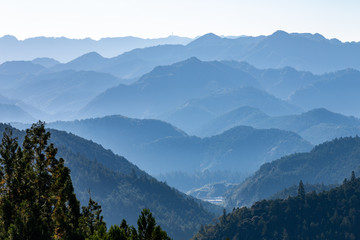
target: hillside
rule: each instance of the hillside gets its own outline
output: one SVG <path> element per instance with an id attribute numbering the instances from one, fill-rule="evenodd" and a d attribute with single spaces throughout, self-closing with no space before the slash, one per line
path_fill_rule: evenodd
<path id="1" fill-rule="evenodd" d="M 27 123 L 35 121 L 35 119 L 28 113 L 18 106 L 13 104 L 6 104 L 0 103 L 0 114 L 1 112 L 0 118 L 0 122 L 7 122 L 5 123 L 14 122 L 27 122 Z"/>
<path id="2" fill-rule="evenodd" d="M 158 181 L 141 170 L 124 158 L 114 154 L 110 151 L 106 150 L 96 143 L 84 139 L 71 134 L 55 130 L 51 130 L 51 140 L 58 149 L 58 156 L 64 158 L 67 166 L 71 168 L 71 175 L 77 196 L 81 201 L 83 205 L 86 205 L 89 197 L 88 190 L 91 189 L 91 195 L 103 208 L 103 214 L 108 225 L 117 224 L 124 218 L 132 225 L 136 225 L 137 217 L 142 209 L 146 207 L 152 211 L 158 222 L 168 233 L 176 239 L 180 239 L 189 238 L 198 228 L 203 223 L 210 222 L 214 215 L 209 212 L 200 206 L 200 202 Z M 24 131 L 13 129 L 13 133 L 21 140 L 25 135 Z M 215 210 L 209 204 L 203 203 L 204 207 Z M 0 132 L 4 131 L 6 125 L 0 124 Z"/>
<path id="3" fill-rule="evenodd" d="M 19 79 L 17 84 L 12 84 L 11 89 L 7 89 L 3 91 L 3 94 L 10 98 L 20 99 L 30 105 L 32 105 L 50 114 L 58 114 L 57 119 L 66 119 L 65 114 L 61 115 L 60 113 L 68 112 L 73 112 L 78 110 L 84 106 L 95 96 L 108 88 L 118 85 L 122 81 L 112 75 L 88 71 L 82 71 L 78 72 L 74 71 L 63 71 L 61 72 L 45 73 L 33 75 L 27 75 Z"/>
<path id="4" fill-rule="evenodd" d="M 50 127 L 68 131 L 102 144 L 106 148 L 110 148 L 116 153 L 122 154 L 148 172 L 152 174 L 163 174 L 175 171 L 182 171 L 190 173 L 199 170 L 224 170 L 239 171 L 248 173 L 254 171 L 264 162 L 276 159 L 286 154 L 307 151 L 312 148 L 310 144 L 294 133 L 274 129 L 266 130 L 261 130 L 248 127 L 238 127 L 231 129 L 224 133 L 210 138 L 200 138 L 187 135 L 178 129 L 166 123 L 156 120 L 143 120 L 126 118 L 119 116 L 108 117 L 68 122 L 61 122 L 49 123 Z"/>
<path id="5" fill-rule="evenodd" d="M 338 113 L 359 117 L 359 111 L 360 109 L 358 105 L 352 103 L 360 101 L 357 89 L 360 89 L 360 72 L 352 69 L 348 69 L 330 74 L 328 74 L 323 76 L 323 80 L 315 83 L 303 89 L 296 91 L 290 98 L 290 102 L 302 107 L 305 109 L 320 108 L 325 108 Z"/>
<path id="6" fill-rule="evenodd" d="M 259 109 L 254 107 L 243 106 L 227 112 L 217 117 L 214 117 L 212 120 L 208 121 L 194 131 L 194 134 L 198 136 L 205 137 L 214 136 L 234 127 L 243 125 L 244 126 L 261 126 L 261 123 L 271 118 L 271 117 Z"/>
<path id="7" fill-rule="evenodd" d="M 205 97 L 190 100 L 176 109 L 160 117 L 161 118 L 190 133 L 196 133 L 196 130 L 216 118 L 231 111 L 244 107 L 257 108 L 271 116 L 278 116 L 301 113 L 302 109 L 283 100 L 281 100 L 266 92 L 252 87 L 244 87 L 240 88 L 220 90 Z M 238 125 L 232 125 L 233 127 Z M 217 133 L 221 133 L 218 130 Z"/>
<path id="8" fill-rule="evenodd" d="M 46 68 L 50 68 L 56 65 L 60 64 L 60 62 L 52 58 L 42 57 L 38 58 L 36 58 L 31 61 L 32 62 L 36 64 L 38 64 Z"/>
<path id="9" fill-rule="evenodd" d="M 232 89 L 247 86 L 259 87 L 259 83 L 250 75 L 239 70 L 228 66 L 219 62 L 203 62 L 195 58 L 191 58 L 184 61 L 168 66 L 159 66 L 143 76 L 136 82 L 128 86 L 122 85 L 109 89 L 98 96 L 87 105 L 81 112 L 81 116 L 102 116 L 115 114 L 119 114 L 134 117 L 153 117 L 167 112 L 182 104 L 189 99 L 204 97 L 219 90 L 228 88 Z"/>
<path id="10" fill-rule="evenodd" d="M 159 139 L 170 137 L 183 137 L 187 136 L 185 133 L 169 124 L 158 120 L 146 119 L 134 119 L 118 115 L 114 115 L 101 118 L 97 118 L 71 121 L 68 122 L 62 121 L 53 122 L 46 125 L 50 128 L 62 130 L 73 133 L 84 138 L 92 140 L 95 142 L 100 143 L 105 147 L 119 154 L 126 155 L 130 152 L 137 152 L 141 146 L 150 142 L 153 142 Z"/>
<path id="11" fill-rule="evenodd" d="M 319 183 L 328 184 L 335 184 L 339 183 L 347 176 L 349 172 L 354 171 L 359 172 L 360 160 L 360 137 L 346 137 L 323 143 L 313 148 L 310 152 L 293 154 L 263 165 L 250 177 L 226 194 L 225 200 L 228 207 L 250 205 L 257 201 L 267 198 L 279 191 L 285 188 L 296 184 L 301 180 L 306 183 L 313 184 Z"/>
<path id="12" fill-rule="evenodd" d="M 294 132 L 313 144 L 318 144 L 339 137 L 353 136 L 360 135 L 360 121 L 358 118 L 347 116 L 332 112 L 322 108 L 318 109 L 314 109 L 297 115 L 279 116 L 271 117 L 256 108 L 241 107 L 226 113 L 205 124 L 194 132 L 198 136 L 211 136 L 222 133 L 224 131 L 236 126 L 243 125 L 266 129 L 269 128 L 275 128 Z"/>
<path id="13" fill-rule="evenodd" d="M 335 71 L 351 67 L 351 68 L 360 69 L 360 61 L 355 57 L 360 51 L 360 43 L 351 42 L 342 42 L 336 39 L 327 39 L 319 34 L 309 34 L 287 33 L 283 31 L 278 31 L 268 36 L 250 37 L 243 37 L 229 38 L 216 36 L 215 34 L 206 34 L 194 40 L 186 45 L 162 45 L 136 49 L 108 59 L 108 64 L 104 65 L 101 71 L 110 73 L 121 78 L 132 78 L 139 77 L 159 65 L 166 65 L 181 61 L 191 57 L 196 57 L 204 61 L 225 60 L 245 61 L 253 65 L 258 68 L 282 68 L 290 66 L 298 70 L 309 71 L 318 74 Z M 95 50 L 89 50 L 87 52 L 97 51 Z M 74 58 L 82 54 L 77 54 Z"/>
<path id="14" fill-rule="evenodd" d="M 265 200 L 257 202 L 250 208 L 244 207 L 235 209 L 229 214 L 224 213 L 215 224 L 209 225 L 202 228 L 193 238 L 202 240 L 213 239 L 242 239 L 246 240 L 261 239 L 356 239 L 360 238 L 360 231 L 358 227 L 360 212 L 359 206 L 360 192 L 360 180 L 353 175 L 350 180 L 346 180 L 341 186 L 322 193 L 314 193 L 305 194 L 304 187 L 301 182 L 298 189 L 298 193 L 296 197 L 290 197 L 284 200 Z"/>
<path id="15" fill-rule="evenodd" d="M 81 39 L 74 39 L 63 37 L 39 37 L 29 38 L 22 40 L 18 40 L 15 36 L 7 35 L 0 38 L 0 51 L 2 54 L 0 57 L 0 63 L 13 60 L 29 60 L 40 57 L 54 58 L 62 62 L 67 62 L 79 56 L 89 52 L 97 52 L 102 55 L 109 57 L 116 56 L 124 52 L 137 48 L 141 48 L 160 45 L 163 44 L 186 44 L 192 40 L 184 37 L 172 36 L 161 38 L 145 39 L 134 37 L 122 37 L 102 38 L 98 40 L 94 40 L 89 38 Z"/>
<path id="16" fill-rule="evenodd" d="M 13 117 L 7 121 L 4 120 L 3 122 L 18 122 L 20 121 L 24 123 L 27 123 L 35 121 L 37 119 L 48 119 L 48 114 L 40 110 L 35 107 L 25 103 L 20 100 L 8 98 L 2 95 L 0 95 L 0 104 L 4 105 L 5 106 L 11 106 L 11 108 L 16 109 L 15 112 L 18 112 L 14 115 L 12 114 Z M 6 107 L 2 113 L 5 117 L 6 115 Z M 21 115 L 18 115 L 18 114 L 20 110 Z M 24 114 L 25 111 L 25 116 Z"/>
<path id="17" fill-rule="evenodd" d="M 298 188 L 299 188 L 298 184 L 297 184 L 284 189 L 276 193 L 267 199 L 271 200 L 282 199 L 286 199 L 289 197 L 296 197 L 298 194 Z M 339 184 L 323 185 L 325 184 L 311 184 L 305 183 L 304 185 L 304 189 L 305 193 L 309 193 L 313 192 L 320 193 L 322 192 L 331 190 L 331 189 L 339 186 Z"/>
<path id="18" fill-rule="evenodd" d="M 62 69 L 63 70 L 88 70 L 99 71 L 111 74 L 120 78 L 129 79 L 134 79 L 138 78 L 154 69 L 156 66 L 167 65 L 186 60 L 188 58 L 192 57 L 192 55 L 188 55 L 184 50 L 186 48 L 182 45 L 170 45 L 166 44 L 144 48 L 138 48 L 122 54 L 118 56 L 110 58 L 105 58 L 95 52 L 90 52 L 76 58 L 69 62 L 55 66 L 53 69 L 56 70 Z"/>
<path id="19" fill-rule="evenodd" d="M 269 93 L 281 99 L 287 100 L 295 91 L 303 88 L 315 83 L 316 82 L 322 80 L 322 75 L 315 75 L 310 72 L 306 71 L 300 71 L 293 68 L 287 66 L 283 68 L 272 68 L 260 69 L 253 66 L 246 62 L 241 62 L 232 60 L 234 61 L 222 61 L 223 63 L 228 65 L 239 69 L 250 74 L 258 80 L 261 84 L 264 89 Z"/>
<path id="20" fill-rule="evenodd" d="M 0 66 L 0 74 L 3 75 L 21 75 L 19 76 L 26 74 L 35 74 L 45 69 L 46 68 L 38 64 L 28 61 L 7 61 L 9 62 L 2 63 Z"/>

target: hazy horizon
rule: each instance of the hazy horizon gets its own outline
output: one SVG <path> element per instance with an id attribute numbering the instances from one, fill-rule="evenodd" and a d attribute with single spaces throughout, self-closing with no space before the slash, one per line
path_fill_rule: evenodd
<path id="1" fill-rule="evenodd" d="M 300 32 L 319 33 L 327 38 L 336 38 L 342 41 L 360 41 L 360 34 L 357 30 L 360 20 L 357 13 L 360 3 L 354 0 L 336 1 L 330 0 L 308 1 L 292 1 L 278 0 L 269 2 L 264 0 L 246 1 L 227 0 L 222 2 L 201 0 L 195 1 L 166 1 L 162 0 L 150 1 L 139 0 L 122 2 L 111 0 L 101 1 L 89 1 L 79 0 L 74 2 L 69 0 L 61 1 L 51 1 L 40 0 L 28 1 L 20 0 L 12 1 L 4 0 L 0 5 L 0 36 L 7 35 L 12 35 L 20 39 L 30 38 L 36 36 L 44 36 L 57 37 L 64 36 L 68 38 L 80 39 L 88 37 L 95 39 L 120 36 L 134 36 L 144 38 L 154 38 L 165 37 L 173 35 L 194 38 L 210 32 L 222 36 L 237 36 L 246 35 L 251 36 L 268 35 L 278 30 L 283 30 L 287 32 Z"/>
<path id="2" fill-rule="evenodd" d="M 193 37 L 189 36 L 175 35 L 161 36 L 145 37 L 129 35 L 119 36 L 104 36 L 99 38 L 87 37 L 80 37 L 80 38 L 65 36 L 50 36 L 42 35 L 30 36 L 25 38 L 21 38 L 15 35 L 9 34 L 5 34 L 1 36 L 0 37 L 1 38 L 3 38 L 7 36 L 14 37 L 19 41 L 23 41 L 33 39 L 40 38 L 59 39 L 64 38 L 74 40 L 85 40 L 87 39 L 95 41 L 99 41 L 104 39 L 127 38 L 136 38 L 146 40 L 164 39 L 171 38 L 171 37 L 188 39 L 192 41 L 203 36 L 207 34 L 214 34 L 222 38 L 226 38 L 233 39 L 244 37 L 250 37 L 269 36 L 278 31 L 283 31 L 289 34 L 310 34 L 314 35 L 319 34 L 325 38 L 330 40 L 332 39 L 336 39 L 344 43 L 349 42 L 360 42 L 360 40 L 358 41 L 348 41 L 335 37 L 329 37 L 325 35 L 320 32 L 291 32 L 280 29 L 279 29 L 269 34 L 249 35 L 240 34 L 242 35 L 223 35 L 217 34 L 213 32 L 204 33 L 204 34 Z"/>

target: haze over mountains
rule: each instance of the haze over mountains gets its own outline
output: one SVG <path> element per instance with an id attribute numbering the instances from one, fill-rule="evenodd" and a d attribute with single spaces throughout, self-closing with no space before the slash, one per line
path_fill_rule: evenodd
<path id="1" fill-rule="evenodd" d="M 345 69 L 346 68 L 360 68 L 360 62 L 355 56 L 360 52 L 360 44 L 355 42 L 349 43 L 343 43 L 335 39 L 330 40 L 326 39 L 319 34 L 290 34 L 282 31 L 278 31 L 268 36 L 253 37 L 223 38 L 210 33 L 198 38 L 186 45 L 162 45 L 148 48 L 132 50 L 116 57 L 108 59 L 102 59 L 101 64 L 103 69 L 118 65 L 122 64 L 129 68 L 133 68 L 137 69 L 137 76 L 144 74 L 153 68 L 159 65 L 168 65 L 192 57 L 196 57 L 204 61 L 225 60 L 246 61 L 258 68 L 281 68 L 290 66 L 298 70 L 310 71 L 317 74 Z M 126 75 L 116 75 L 123 78 Z M 141 63 L 144 67 L 143 71 L 141 68 Z M 81 68 L 77 70 L 85 70 Z"/>
<path id="2" fill-rule="evenodd" d="M 355 70 L 350 70 L 335 72 L 329 74 L 317 75 L 304 71 L 298 71 L 293 68 L 286 67 L 281 69 L 258 69 L 244 62 L 238 62 L 233 60 L 248 60 L 232 57 L 220 59 L 229 59 L 233 61 L 200 61 L 202 52 L 210 53 L 214 45 L 222 47 L 227 44 L 234 45 L 238 41 L 245 41 L 247 47 L 253 41 L 260 42 L 277 37 L 285 37 L 288 41 L 300 38 L 299 47 L 303 41 L 317 44 L 321 38 L 309 35 L 281 33 L 277 32 L 267 37 L 228 39 L 209 34 L 199 38 L 185 46 L 181 45 L 161 45 L 154 47 L 133 50 L 113 58 L 105 58 L 94 52 L 86 54 L 65 64 L 56 64 L 55 60 L 44 58 L 35 59 L 31 62 L 22 61 L 16 62 L 6 62 L 0 66 L 0 74 L 3 81 L 4 95 L 10 98 L 21 100 L 39 110 L 55 115 L 51 120 L 60 119 L 81 118 L 119 114 L 132 117 L 156 117 L 173 123 L 190 133 L 214 117 L 218 117 L 219 113 L 214 114 L 213 110 L 197 106 L 192 106 L 193 99 L 205 98 L 220 91 L 236 91 L 241 87 L 253 87 L 286 101 L 288 111 L 278 111 L 250 102 L 251 97 L 245 97 L 248 102 L 226 109 L 221 114 L 241 106 L 247 106 L 259 108 L 268 114 L 287 115 L 321 107 L 347 115 L 358 115 L 357 106 L 349 103 L 358 100 L 355 88 L 348 86 L 356 85 L 360 76 L 359 72 Z M 117 76 L 117 84 L 105 84 L 100 87 L 96 87 L 94 92 L 81 92 L 83 85 L 74 83 L 67 84 L 74 92 L 79 92 L 79 99 L 69 99 L 68 112 L 74 112 L 69 117 L 60 117 L 65 110 L 56 105 L 56 98 L 51 100 L 38 98 L 35 103 L 32 97 L 28 102 L 23 99 L 24 90 L 17 89 L 18 85 L 27 82 L 32 85 L 35 79 L 57 78 L 61 81 L 66 78 L 70 78 L 65 70 L 88 72 L 86 78 L 94 78 L 99 85 L 102 79 L 111 77 L 94 72 L 104 72 Z M 186 112 L 192 115 L 196 110 L 199 122 L 198 126 L 187 126 L 180 121 L 187 122 Z M 335 44 L 334 40 L 322 39 L 321 43 L 339 46 L 357 46 L 356 43 L 339 43 Z M 345 91 L 349 93 L 346 98 L 340 98 L 341 103 L 330 99 L 338 91 Z M 161 91 L 161 89 L 171 89 L 176 90 L 181 85 L 186 91 L 177 92 Z M 207 50 L 198 50 L 197 54 L 185 51 L 188 48 L 193 50 L 199 48 Z M 35 88 L 44 93 L 49 91 L 45 88 Z M 135 82 L 129 86 L 117 85 L 121 83 L 127 84 L 131 82 Z M 317 99 L 318 94 L 322 95 L 323 100 Z M 207 85 L 204 89 L 198 87 L 203 84 Z M 155 67 L 159 65 L 173 64 L 168 66 Z M 354 61 L 350 65 L 356 67 Z M 86 94 L 85 100 L 80 98 Z M 191 73 L 195 70 L 198 75 Z M 198 54 L 197 58 L 190 58 Z M 340 84 L 347 81 L 349 84 Z M 140 70 L 145 65 L 146 69 Z M 212 60 L 209 56 L 206 60 Z M 178 113 L 179 110 L 186 113 Z M 151 65 L 144 64 L 146 61 Z M 288 104 L 297 105 L 292 107 Z M 160 98 L 152 96 L 154 94 Z"/>
<path id="3" fill-rule="evenodd" d="M 240 107 L 218 117 L 205 124 L 195 132 L 196 135 L 203 136 L 210 136 L 218 134 L 235 126 L 242 125 L 251 126 L 257 128 L 274 128 L 286 130 L 298 133 L 301 136 L 308 141 L 314 144 L 319 144 L 325 141 L 331 140 L 337 137 L 360 135 L 360 119 L 353 117 L 349 117 L 339 114 L 331 112 L 325 109 L 316 109 L 297 115 L 277 116 L 271 117 L 260 110 L 256 108 L 248 107 Z"/>
<path id="4" fill-rule="evenodd" d="M 268 130 L 259 130 L 248 127 L 236 127 L 216 136 L 209 138 L 201 138 L 190 136 L 167 123 L 156 120 L 144 120 L 125 118 L 121 116 L 110 116 L 108 117 L 69 122 L 56 122 L 48 124 L 49 127 L 68 131 L 99 143 L 115 152 L 123 155 L 151 174 L 161 174 L 177 171 L 192 173 L 198 170 L 225 170 L 242 172 L 245 168 L 246 172 L 253 171 L 263 163 L 291 153 L 306 151 L 312 148 L 310 144 L 294 133 L 274 129 Z"/>
<path id="5" fill-rule="evenodd" d="M 87 188 L 91 188 L 95 198 L 103 205 L 106 222 L 115 223 L 121 215 L 134 224 L 142 207 L 150 207 L 159 223 L 176 239 L 190 238 L 202 225 L 209 222 L 219 208 L 183 194 L 174 188 L 225 206 L 229 209 L 269 198 L 279 191 L 284 195 L 285 190 L 302 180 L 310 184 L 338 184 L 353 171 L 359 173 L 360 119 L 359 96 L 360 82 L 360 43 L 344 43 L 334 39 L 326 39 L 318 34 L 301 34 L 278 31 L 268 36 L 224 38 L 210 33 L 193 40 L 175 37 L 160 39 L 116 38 L 96 41 L 89 39 L 75 40 L 63 38 L 37 38 L 19 41 L 9 36 L 0 38 L 0 50 L 5 50 L 0 59 L 11 58 L 19 60 L 0 63 L 0 121 L 23 129 L 38 119 L 45 120 L 53 135 L 53 142 L 58 145 L 59 155 L 65 158 L 72 171 L 74 185 L 81 201 L 87 201 Z M 13 129 L 20 138 L 24 136 L 24 132 Z M 153 176 L 168 183 L 159 182 Z"/>
<path id="6" fill-rule="evenodd" d="M 166 113 L 183 103 L 189 99 L 197 97 L 203 97 L 222 89 L 234 89 L 247 86 L 259 87 L 258 81 L 248 74 L 233 68 L 227 66 L 218 62 L 203 62 L 195 58 L 189 58 L 191 59 L 168 66 L 163 66 L 157 67 L 134 83 L 130 85 L 120 85 L 104 92 L 92 100 L 85 108 L 81 110 L 81 114 L 96 116 L 102 116 L 117 113 L 132 117 L 151 117 Z M 104 107 L 106 102 L 110 104 Z"/>
<path id="7" fill-rule="evenodd" d="M 65 132 L 55 130 L 51 130 L 51 142 L 55 144 L 58 148 L 58 155 L 66 160 L 66 164 L 71 170 L 71 174 L 76 194 L 84 206 L 88 200 L 89 196 L 88 190 L 91 189 L 91 196 L 103 206 L 103 214 L 108 224 L 118 224 L 119 216 L 126 219 L 130 224 L 136 224 L 137 217 L 142 208 L 146 207 L 151 209 L 159 224 L 170 233 L 178 239 L 190 238 L 200 226 L 200 224 L 209 223 L 213 217 L 220 210 L 216 207 L 188 196 L 158 181 L 121 156 L 116 155 L 93 142 Z M 13 128 L 14 136 L 19 138 L 21 144 L 26 133 Z M 1 136 L 7 126 L 0 123 L 0 128 Z M 172 220 L 167 219 L 170 214 L 172 216 Z"/>
<path id="8" fill-rule="evenodd" d="M 302 153 L 286 156 L 270 163 L 263 164 L 257 172 L 245 181 L 234 188 L 226 194 L 226 203 L 228 207 L 250 205 L 256 201 L 266 198 L 285 188 L 297 183 L 301 180 L 307 183 L 339 184 L 348 176 L 348 172 L 354 171 L 358 174 L 360 170 L 359 166 L 360 156 L 359 158 L 360 137 L 349 137 L 334 140 L 330 142 L 326 142 L 317 146 L 307 153 Z"/>
<path id="9" fill-rule="evenodd" d="M 174 36 L 170 36 L 166 38 L 149 39 L 145 39 L 134 37 L 125 37 L 103 38 L 99 40 L 94 40 L 89 38 L 81 39 L 71 39 L 63 37 L 36 37 L 23 40 L 18 40 L 15 36 L 7 35 L 0 38 L 0 52 L 2 53 L 0 57 L 0 63 L 7 61 L 20 60 L 30 60 L 41 57 L 53 58 L 61 62 L 67 62 L 83 54 L 90 52 L 95 51 L 105 56 L 110 57 L 115 56 L 135 48 L 141 48 L 163 44 L 185 44 L 191 41 L 190 38 Z"/>

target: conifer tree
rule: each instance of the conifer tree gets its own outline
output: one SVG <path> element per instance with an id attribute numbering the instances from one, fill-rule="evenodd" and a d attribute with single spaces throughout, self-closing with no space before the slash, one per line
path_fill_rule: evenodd
<path id="1" fill-rule="evenodd" d="M 305 192 L 304 185 L 302 181 L 303 180 L 300 180 L 298 190 L 298 197 L 302 198 L 300 199 L 305 199 Z"/>
<path id="2" fill-rule="evenodd" d="M 82 234 L 79 229 L 80 209 L 79 202 L 76 198 L 70 175 L 70 171 L 64 164 L 64 159 L 56 160 L 57 149 L 51 144 L 47 144 L 51 134 L 45 130 L 44 123 L 39 121 L 26 131 L 26 135 L 24 139 L 22 148 L 18 147 L 17 139 L 12 137 L 12 133 L 11 129 L 7 129 L 4 133 L 0 148 L 0 207 L 1 239 L 81 239 Z"/>
<path id="3" fill-rule="evenodd" d="M 18 139 L 13 137 L 11 127 L 5 131 L 0 145 L 0 239 L 40 240 L 58 239 L 71 240 L 114 240 L 118 239 L 125 240 L 169 240 L 167 234 L 158 226 L 150 211 L 145 208 L 138 219 L 138 231 L 123 220 L 120 226 L 112 226 L 108 233 L 103 219 L 101 206 L 90 197 L 88 205 L 80 210 L 80 204 L 76 197 L 70 174 L 70 169 L 66 167 L 64 159 L 56 159 L 57 150 L 53 144 L 49 144 L 50 133 L 46 131 L 44 123 L 40 121 L 31 126 L 26 132 L 22 146 L 18 146 Z"/>

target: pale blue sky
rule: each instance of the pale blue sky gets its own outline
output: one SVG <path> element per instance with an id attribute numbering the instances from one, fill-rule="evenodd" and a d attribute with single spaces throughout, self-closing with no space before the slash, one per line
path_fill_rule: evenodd
<path id="1" fill-rule="evenodd" d="M 210 32 L 220 35 L 268 35 L 279 29 L 289 32 L 301 32 L 320 33 L 329 38 L 337 38 L 343 41 L 360 41 L 360 0 L 354 0 L 218 0 L 66 0 L 0 0 L 0 36 L 10 34 L 22 39 L 37 36 L 64 36 L 74 38 L 90 37 L 96 39 L 103 37 L 125 36 L 129 35 L 148 38 L 164 37 L 172 34 L 182 36 L 195 37 Z"/>

